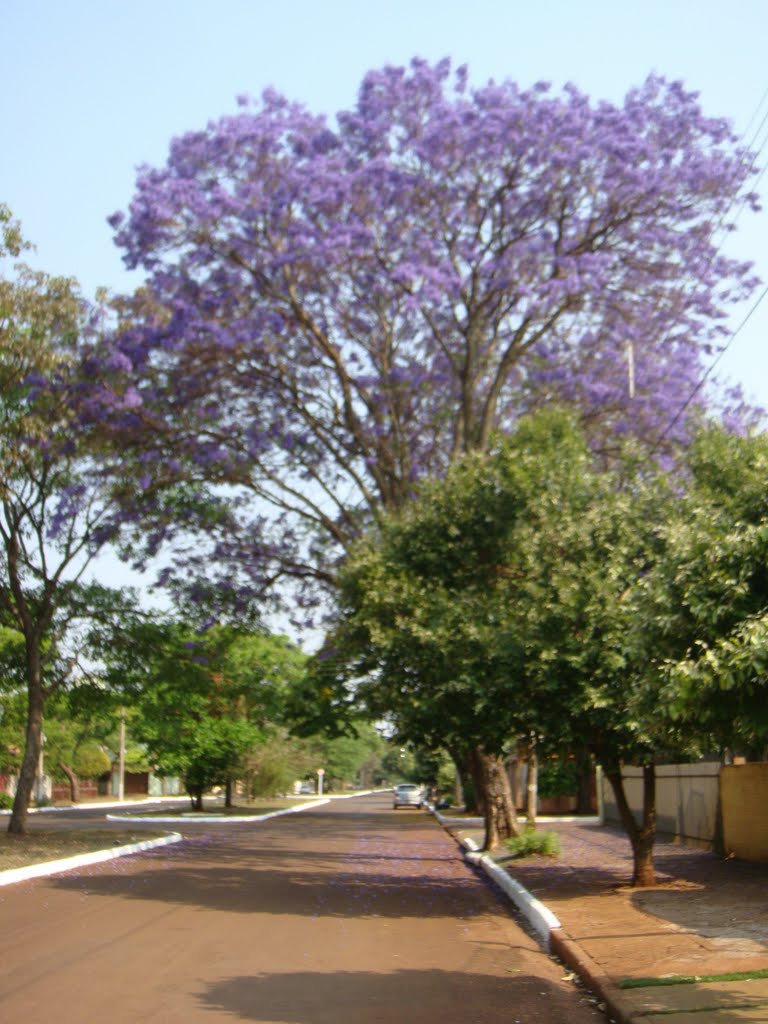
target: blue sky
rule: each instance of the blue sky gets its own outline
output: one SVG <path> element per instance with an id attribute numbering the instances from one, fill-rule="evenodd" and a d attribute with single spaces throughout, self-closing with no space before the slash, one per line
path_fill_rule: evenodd
<path id="1" fill-rule="evenodd" d="M 100 285 L 120 292 L 138 283 L 123 267 L 105 218 L 131 201 L 136 165 L 163 163 L 170 138 L 236 109 L 235 96 L 271 87 L 328 115 L 352 105 L 365 71 L 388 63 L 405 64 L 414 56 L 468 63 L 472 82 L 510 78 L 524 85 L 546 79 L 558 87 L 570 80 L 592 96 L 616 101 L 653 71 L 698 90 L 706 114 L 729 117 L 736 131 L 750 139 L 768 109 L 768 0 L 647 0 L 641 5 L 612 0 L 403 0 L 366 4 L 360 0 L 111 0 L 0 0 L 0 22 L 3 44 L 0 65 L 0 197 L 21 220 L 26 236 L 38 246 L 34 262 L 43 270 L 77 277 L 88 296 Z M 757 402 L 768 409 L 768 297 L 733 342 L 719 366 Z M 768 283 L 768 212 L 742 219 L 728 250 L 752 261 Z M 113 584 L 142 581 L 110 559 L 106 573 Z M 768 120 L 758 135 L 758 145 L 768 138 Z M 734 326 L 750 311 L 748 306 L 734 314 Z M 759 165 L 768 161 L 768 143 Z"/>
<path id="2" fill-rule="evenodd" d="M 351 106 L 361 79 L 367 69 L 389 63 L 404 64 L 414 55 L 469 64 L 472 81 L 512 78 L 524 85 L 543 79 L 559 86 L 570 80 L 592 96 L 617 100 L 653 70 L 697 90 L 706 113 L 730 118 L 736 130 L 750 138 L 768 110 L 767 0 L 647 0 L 641 5 L 602 0 L 463 0 L 396 0 L 370 5 L 350 0 L 210 0 L 0 0 L 4 58 L 0 64 L 0 201 L 7 202 L 38 249 L 35 261 L 44 270 L 76 276 L 89 296 L 98 285 L 126 291 L 137 279 L 125 273 L 105 217 L 130 201 L 137 164 L 163 162 L 170 138 L 235 109 L 235 96 L 270 86 L 322 113 Z M 768 297 L 734 340 L 719 368 L 768 408 Z M 742 217 L 729 251 L 754 261 L 761 276 L 768 281 L 768 213 Z M 748 305 L 734 315 L 734 326 L 750 311 Z M 768 137 L 768 121 L 758 136 L 758 145 Z"/>

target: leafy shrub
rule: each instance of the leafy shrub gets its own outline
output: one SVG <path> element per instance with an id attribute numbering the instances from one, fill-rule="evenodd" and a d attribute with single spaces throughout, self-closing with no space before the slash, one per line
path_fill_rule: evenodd
<path id="1" fill-rule="evenodd" d="M 13 804 L 13 798 L 8 794 L 4 792 L 0 792 L 0 810 L 8 810 L 12 808 Z"/>
<path id="2" fill-rule="evenodd" d="M 556 857 L 560 852 L 560 840 L 556 833 L 550 832 L 539 832 L 531 828 L 526 828 L 519 836 L 511 837 L 505 841 L 505 845 L 515 857 L 523 857 L 536 854 L 545 856 Z"/>
<path id="3" fill-rule="evenodd" d="M 538 792 L 541 797 L 550 797 L 571 796 L 578 792 L 579 776 L 578 767 L 575 760 L 552 758 L 543 761 L 539 766 L 538 775 Z"/>
<path id="4" fill-rule="evenodd" d="M 82 778 L 96 778 L 105 773 L 111 771 L 112 765 L 108 756 L 99 744 L 95 741 L 86 741 L 77 748 L 75 752 L 72 767 L 76 774 Z"/>

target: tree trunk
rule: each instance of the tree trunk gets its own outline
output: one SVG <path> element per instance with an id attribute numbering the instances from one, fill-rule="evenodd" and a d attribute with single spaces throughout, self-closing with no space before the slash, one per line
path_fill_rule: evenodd
<path id="1" fill-rule="evenodd" d="M 466 776 L 471 782 L 471 792 L 469 791 L 470 787 L 464 786 L 465 797 L 464 802 L 466 812 L 471 813 L 477 811 L 481 816 L 485 816 L 485 782 L 480 751 L 472 749 L 465 754 Z"/>
<path id="2" fill-rule="evenodd" d="M 513 805 L 517 810 L 521 805 L 521 763 L 520 748 L 518 748 L 518 752 L 515 757 L 510 763 L 508 767 L 508 771 L 510 783 L 511 794 Z"/>
<path id="3" fill-rule="evenodd" d="M 192 810 L 197 811 L 203 811 L 203 791 L 202 787 L 193 787 L 187 786 L 187 790 L 190 797 Z"/>
<path id="4" fill-rule="evenodd" d="M 454 806 L 458 806 L 461 805 L 464 799 L 464 795 L 463 774 L 458 765 L 454 760 L 455 772 L 455 777 L 453 799 Z"/>
<path id="5" fill-rule="evenodd" d="M 74 771 L 69 766 L 62 762 L 59 762 L 59 767 L 68 779 L 70 787 L 70 796 L 72 803 L 80 803 L 79 781 Z"/>
<path id="6" fill-rule="evenodd" d="M 45 700 L 43 691 L 39 648 L 34 640 L 27 639 L 27 652 L 28 710 L 25 748 L 19 775 L 18 783 L 7 833 L 17 835 L 26 835 L 27 829 L 28 809 L 40 763 L 42 744 L 44 705 Z"/>
<path id="7" fill-rule="evenodd" d="M 727 851 L 725 845 L 722 799 L 722 768 L 718 778 L 716 807 L 712 851 L 718 857 L 724 859 L 727 855 Z M 721 762 L 723 766 L 727 764 L 727 752 L 723 751 Z"/>
<path id="8" fill-rule="evenodd" d="M 582 815 L 588 815 L 594 813 L 594 766 L 591 755 L 587 749 L 583 747 L 576 750 L 576 761 L 578 772 L 577 804 L 576 813 Z"/>
<path id="9" fill-rule="evenodd" d="M 227 779 L 225 785 L 225 808 L 233 808 L 233 793 L 234 785 L 231 779 Z"/>
<path id="10" fill-rule="evenodd" d="M 490 851 L 496 849 L 506 839 L 519 834 L 516 811 L 513 803 L 506 763 L 502 757 L 478 750 L 476 754 L 482 766 L 483 772 L 483 784 L 485 799 L 485 836 L 484 849 Z"/>
<path id="11" fill-rule="evenodd" d="M 614 793 L 622 823 L 631 843 L 633 855 L 633 867 L 632 886 L 647 886 L 654 885 L 656 881 L 653 859 L 653 852 L 656 830 L 655 765 L 651 763 L 643 766 L 643 825 L 638 824 L 628 804 L 620 767 L 613 766 L 605 771 Z"/>
<path id="12" fill-rule="evenodd" d="M 536 823 L 538 796 L 538 761 L 535 738 L 533 738 L 527 746 L 527 757 L 526 816 L 528 826 L 534 828 Z"/>

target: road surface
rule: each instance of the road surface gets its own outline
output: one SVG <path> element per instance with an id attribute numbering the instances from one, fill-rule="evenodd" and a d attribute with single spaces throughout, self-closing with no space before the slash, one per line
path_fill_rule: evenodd
<path id="1" fill-rule="evenodd" d="M 214 825 L 183 823 L 183 843 L 44 879 L 24 882 L 0 890 L 0 1002 L 2 1020 L 64 1024 L 195 1024 L 252 1020 L 261 1024 L 471 1024 L 593 1024 L 604 1019 L 515 921 L 505 899 L 463 862 L 454 841 L 423 811 L 392 809 L 390 795 L 344 800 L 260 823 Z"/>

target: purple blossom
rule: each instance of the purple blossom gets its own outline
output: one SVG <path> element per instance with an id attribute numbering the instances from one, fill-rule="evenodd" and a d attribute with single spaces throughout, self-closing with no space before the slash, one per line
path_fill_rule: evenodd
<path id="1" fill-rule="evenodd" d="M 679 83 L 652 76 L 618 105 L 591 101 L 571 83 L 558 94 L 545 82 L 523 91 L 511 81 L 470 88 L 467 69 L 415 60 L 410 66 L 374 69 L 362 81 L 356 104 L 330 121 L 270 90 L 257 102 L 241 96 L 237 113 L 174 139 L 165 167 L 141 169 L 129 211 L 110 219 L 127 263 L 148 275 L 106 364 L 125 378 L 124 387 L 90 395 L 90 413 L 106 419 L 129 447 L 131 464 L 148 451 L 163 473 L 226 486 L 236 543 L 217 550 L 232 576 L 268 580 L 283 571 L 302 581 L 321 579 L 358 530 L 373 519 L 380 504 L 402 504 L 420 477 L 441 474 L 456 454 L 487 446 L 494 432 L 510 428 L 524 411 L 552 402 L 577 405 L 597 445 L 629 432 L 652 448 L 699 381 L 707 353 L 721 342 L 725 310 L 756 287 L 750 267 L 719 252 L 714 236 L 735 197 L 754 209 L 758 201 L 749 192 L 751 157 L 738 149 L 726 122 L 704 116 L 695 97 Z M 700 394 L 669 433 L 668 444 L 683 443 L 707 396 Z M 267 503 L 274 511 L 256 526 L 252 510 Z M 628 346 L 633 351 L 634 395 L 629 392 Z"/>

